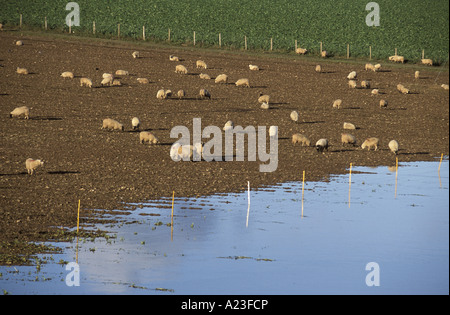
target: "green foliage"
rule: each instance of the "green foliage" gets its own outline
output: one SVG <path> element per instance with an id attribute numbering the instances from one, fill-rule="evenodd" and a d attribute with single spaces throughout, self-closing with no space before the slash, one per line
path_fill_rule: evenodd
<path id="1" fill-rule="evenodd" d="M 77 30 L 89 34 L 92 30 L 92 21 L 96 22 L 97 34 L 109 36 L 117 34 L 117 24 L 121 23 L 121 35 L 140 39 L 142 32 L 142 26 L 145 25 L 147 37 L 157 40 L 167 40 L 169 27 L 171 31 L 171 40 L 175 42 L 192 42 L 193 31 L 196 31 L 196 42 L 208 45 L 217 45 L 219 32 L 222 37 L 222 45 L 242 48 L 247 35 L 249 49 L 269 49 L 271 37 L 274 43 L 274 49 L 293 51 L 295 39 L 300 46 L 316 53 L 319 49 L 319 42 L 323 42 L 324 49 L 334 55 L 346 55 L 346 45 L 350 44 L 351 56 L 367 56 L 371 44 L 373 57 L 384 58 L 394 53 L 394 48 L 398 48 L 398 53 L 411 60 L 419 60 L 423 48 L 426 52 L 426 57 L 439 61 L 447 60 L 449 45 L 449 11 L 448 0 L 376 0 L 380 7 L 380 27 L 370 27 L 366 25 L 365 19 L 368 12 L 364 9 L 369 0 L 344 0 L 340 1 L 318 0 L 186 0 L 107 0 L 101 1 L 79 0 L 81 26 Z M 17 25 L 19 21 L 19 14 L 23 14 L 23 24 L 31 26 L 42 26 L 44 17 L 47 16 L 49 28 L 65 30 L 65 16 L 70 13 L 64 9 L 68 1 L 57 0 L 39 1 L 18 0 L 4 4 L 0 13 L 0 22 Z"/>

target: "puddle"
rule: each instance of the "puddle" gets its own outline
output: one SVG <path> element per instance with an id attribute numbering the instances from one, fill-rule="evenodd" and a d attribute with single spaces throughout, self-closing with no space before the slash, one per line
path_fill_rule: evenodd
<path id="1" fill-rule="evenodd" d="M 0 267 L 0 289 L 9 294 L 290 294 L 449 294 L 449 162 L 445 159 L 438 174 L 438 162 L 405 163 L 400 165 L 396 184 L 396 173 L 384 168 L 353 167 L 349 202 L 349 175 L 332 176 L 329 182 L 305 182 L 302 218 L 302 182 L 292 182 L 252 191 L 248 223 L 246 228 L 248 201 L 247 193 L 208 196 L 199 198 L 175 198 L 173 231 L 171 225 L 171 198 L 141 204 L 129 215 L 116 216 L 121 222 L 97 227 L 111 231 L 110 237 L 93 240 L 84 239 L 55 245 L 64 247 L 63 253 L 39 256 L 48 263 L 27 267 Z M 80 286 L 68 286 L 65 279 L 74 269 L 66 270 L 67 264 L 78 259 Z M 379 279 L 379 286 L 368 286 L 365 279 Z M 366 265 L 374 261 L 380 269 L 366 269 Z"/>

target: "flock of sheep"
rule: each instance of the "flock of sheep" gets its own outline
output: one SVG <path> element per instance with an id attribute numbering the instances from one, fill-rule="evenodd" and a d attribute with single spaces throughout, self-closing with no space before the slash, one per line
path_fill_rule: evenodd
<path id="1" fill-rule="evenodd" d="M 179 146 L 172 146 L 170 154 L 172 159 L 176 160 L 186 156 L 192 157 L 193 154 L 201 154 L 202 148 L 195 146 Z M 114 73 L 103 73 L 100 85 L 105 86 L 121 85 L 120 79 L 116 78 L 129 75 L 128 71 L 118 70 Z M 180 90 L 175 94 L 170 90 L 161 89 L 157 91 L 156 98 L 162 100 L 173 96 L 183 99 L 186 95 L 186 91 Z M 105 118 L 102 123 L 102 129 L 124 131 L 124 124 L 110 118 Z M 139 143 L 145 143 L 156 144 L 160 143 L 158 137 L 149 131 L 140 131 L 139 136 Z M 310 147 L 312 143 L 305 134 L 294 133 L 292 137 L 292 143 Z M 43 160 L 28 158 L 25 163 L 28 174 L 32 175 L 36 168 L 44 164 Z M 27 106 L 16 107 L 10 114 L 10 118 L 22 116 L 27 120 L 30 116 L 30 111 Z M 379 139 L 375 137 L 368 137 L 361 145 L 361 149 L 378 150 Z M 341 145 L 357 145 L 356 136 L 346 132 L 341 134 Z M 262 109 L 270 109 L 270 96 L 261 92 L 257 100 Z M 314 145 L 318 152 L 328 151 L 329 143 L 328 139 L 322 137 Z M 349 88 L 357 88 L 357 71 L 352 71 L 347 77 Z M 218 84 L 228 83 L 228 76 L 224 73 L 216 76 L 214 82 Z M 389 149 L 396 155 L 399 150 L 399 143 L 395 140 L 391 140 L 388 145 Z M 381 64 L 373 65 L 369 63 L 363 68 L 367 71 L 381 72 Z M 239 87 L 250 87 L 249 78 L 240 78 L 234 84 Z M 200 89 L 197 99 L 212 98 L 211 93 L 206 89 Z M 89 78 L 83 76 L 80 80 L 80 86 L 93 87 L 93 81 Z M 178 63 L 175 67 L 175 73 L 186 75 L 188 71 L 184 65 Z M 141 125 L 139 118 L 133 117 L 131 123 L 133 130 L 138 131 Z M 196 60 L 196 68 L 204 70 L 209 68 L 204 60 Z M 391 61 L 404 63 L 404 56 L 392 56 L 388 58 Z M 66 71 L 61 73 L 61 78 L 74 79 L 74 73 Z M 299 114 L 296 110 L 290 113 L 291 121 L 299 122 Z M 278 129 L 274 125 L 268 130 L 271 137 L 278 136 Z M 400 93 L 409 94 L 410 90 L 398 83 L 397 88 Z M 359 88 L 370 89 L 370 81 L 362 80 Z M 343 102 L 340 98 L 333 102 L 332 107 L 340 109 Z M 231 120 L 224 125 L 223 131 L 233 129 L 234 124 Z M 345 122 L 342 129 L 356 130 L 355 125 Z M 17 67 L 17 74 L 28 74 L 28 69 Z M 207 73 L 201 73 L 198 78 L 208 80 L 212 79 Z M 249 64 L 249 71 L 259 71 L 260 69 L 257 65 Z M 168 60 L 176 62 L 182 61 L 179 57 L 170 55 Z M 423 58 L 422 63 L 426 65 L 433 65 L 433 60 Z M 380 99 L 380 107 L 388 107 L 388 102 L 384 99 Z M 148 78 L 137 78 L 138 82 L 144 84 L 149 83 Z M 296 52 L 301 55 L 307 53 L 306 49 L 298 48 Z M 140 54 L 137 50 L 131 54 L 133 58 L 140 58 Z M 322 65 L 316 65 L 315 72 L 322 72 Z M 375 95 L 380 93 L 378 89 L 373 89 L 370 94 Z M 324 50 L 321 55 L 324 59 L 329 55 Z M 416 79 L 420 77 L 420 73 L 416 70 L 415 75 Z M 23 41 L 16 41 L 17 46 L 23 45 Z M 448 90 L 448 85 L 443 84 L 442 88 Z"/>

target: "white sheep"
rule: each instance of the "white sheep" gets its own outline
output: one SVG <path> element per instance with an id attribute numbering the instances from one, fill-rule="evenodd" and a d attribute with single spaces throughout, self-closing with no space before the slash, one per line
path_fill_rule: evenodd
<path id="1" fill-rule="evenodd" d="M 380 94 L 379 89 L 374 89 L 371 91 L 371 95 L 374 96 L 379 94 L 379 92 Z"/>
<path id="2" fill-rule="evenodd" d="M 186 96 L 186 92 L 185 91 L 181 89 L 181 91 L 180 89 L 177 93 L 178 98 L 180 99 Z"/>
<path id="3" fill-rule="evenodd" d="M 405 60 L 404 56 L 394 55 L 395 56 L 390 56 L 389 59 L 391 61 L 404 63 L 405 61 Z"/>
<path id="4" fill-rule="evenodd" d="M 202 60 L 197 60 L 196 63 L 196 68 L 200 68 L 207 69 L 207 67 L 206 63 Z"/>
<path id="5" fill-rule="evenodd" d="M 115 78 L 112 82 L 112 85 L 115 86 L 121 86 L 122 84 L 120 80 L 116 79 Z"/>
<path id="6" fill-rule="evenodd" d="M 250 70 L 253 71 L 259 71 L 260 70 L 259 66 L 250 64 L 249 67 Z"/>
<path id="7" fill-rule="evenodd" d="M 355 130 L 356 128 L 356 126 L 354 124 L 346 122 L 344 122 L 343 127 L 343 129 L 351 130 Z"/>
<path id="8" fill-rule="evenodd" d="M 316 72 L 321 73 L 322 72 L 322 68 L 321 65 L 316 65 L 315 70 Z"/>
<path id="9" fill-rule="evenodd" d="M 270 107 L 271 106 L 267 103 L 263 102 L 260 107 L 262 109 L 269 109 Z"/>
<path id="10" fill-rule="evenodd" d="M 22 106 L 14 109 L 10 114 L 10 118 L 14 117 L 18 117 L 22 115 L 24 115 L 25 120 L 26 119 L 29 119 L 29 108 L 26 106 Z"/>
<path id="11" fill-rule="evenodd" d="M 238 80 L 237 80 L 235 84 L 237 86 L 241 86 L 250 87 L 249 81 L 250 80 L 246 78 L 242 78 Z"/>
<path id="12" fill-rule="evenodd" d="M 23 41 L 19 40 L 18 39 L 15 43 L 16 46 L 22 46 L 23 45 Z"/>
<path id="13" fill-rule="evenodd" d="M 325 150 L 329 151 L 328 150 L 329 143 L 327 139 L 323 138 L 324 139 L 320 139 L 317 141 L 315 146 L 318 152 L 323 152 Z"/>
<path id="14" fill-rule="evenodd" d="M 200 79 L 210 80 L 211 78 L 208 74 L 202 73 L 200 74 L 199 75 Z"/>
<path id="15" fill-rule="evenodd" d="M 365 149 L 367 147 L 369 151 L 373 146 L 375 151 L 376 151 L 378 147 L 379 139 L 374 137 L 370 137 L 365 140 L 361 146 L 362 149 Z"/>
<path id="16" fill-rule="evenodd" d="M 102 87 L 103 86 L 105 85 L 109 85 L 111 86 L 113 82 L 113 78 L 112 76 L 108 76 L 110 77 L 103 78 L 101 82 Z"/>
<path id="17" fill-rule="evenodd" d="M 425 65 L 433 66 L 433 60 L 431 59 L 421 59 L 421 63 Z"/>
<path id="18" fill-rule="evenodd" d="M 175 71 L 176 73 L 187 74 L 188 72 L 187 68 L 183 65 L 177 65 Z"/>
<path id="19" fill-rule="evenodd" d="M 299 113 L 296 111 L 292 111 L 290 114 L 290 116 L 291 120 L 297 123 L 299 119 Z"/>
<path id="20" fill-rule="evenodd" d="M 168 98 L 167 97 L 167 96 L 164 89 L 161 89 L 157 91 L 157 96 L 156 94 L 157 99 L 161 99 L 160 100 Z"/>
<path id="21" fill-rule="evenodd" d="M 61 74 L 60 76 L 64 78 L 68 78 L 72 79 L 74 78 L 74 74 L 71 72 L 67 71 L 62 73 Z"/>
<path id="22" fill-rule="evenodd" d="M 167 98 L 172 96 L 172 91 L 169 89 L 165 90 L 166 99 Z"/>
<path id="23" fill-rule="evenodd" d="M 375 64 L 374 67 L 373 71 L 376 72 L 381 70 L 382 65 L 378 63 L 379 64 Z"/>
<path id="24" fill-rule="evenodd" d="M 447 84 L 441 84 L 441 87 L 445 90 L 449 90 L 449 85 Z"/>
<path id="25" fill-rule="evenodd" d="M 419 79 L 420 77 L 420 71 L 415 71 L 415 79 Z"/>
<path id="26" fill-rule="evenodd" d="M 299 143 L 303 146 L 307 146 L 309 147 L 311 143 L 309 139 L 304 135 L 302 134 L 297 133 L 292 135 L 292 143 L 294 144 Z"/>
<path id="27" fill-rule="evenodd" d="M 176 56 L 172 55 L 170 55 L 169 58 L 170 61 L 175 61 L 179 62 L 180 60 L 180 58 Z"/>
<path id="28" fill-rule="evenodd" d="M 410 93 L 409 89 L 408 89 L 401 84 L 398 84 L 397 86 L 397 90 L 403 94 L 408 94 Z"/>
<path id="29" fill-rule="evenodd" d="M 137 78 L 138 83 L 144 84 L 148 84 L 149 82 L 150 81 L 146 78 Z"/>
<path id="30" fill-rule="evenodd" d="M 356 71 L 353 71 L 349 73 L 347 77 L 348 80 L 353 80 L 357 78 L 357 74 Z"/>
<path id="31" fill-rule="evenodd" d="M 325 50 L 324 49 L 321 53 L 321 57 L 323 58 L 327 58 L 328 56 L 328 52 Z"/>
<path id="32" fill-rule="evenodd" d="M 140 125 L 140 121 L 139 118 L 135 117 L 133 117 L 132 120 L 132 129 L 135 130 L 139 130 Z"/>
<path id="33" fill-rule="evenodd" d="M 25 163 L 26 164 L 26 168 L 29 175 L 32 175 L 35 169 L 36 169 L 44 164 L 44 161 L 39 159 L 36 159 L 28 158 Z"/>
<path id="34" fill-rule="evenodd" d="M 132 57 L 135 59 L 140 58 L 140 54 L 139 51 L 135 51 L 132 53 Z"/>
<path id="35" fill-rule="evenodd" d="M 277 138 L 278 136 L 278 126 L 270 126 L 269 129 L 269 137 L 273 139 Z"/>
<path id="36" fill-rule="evenodd" d="M 364 80 L 362 81 L 361 82 L 361 88 L 369 89 L 370 87 L 370 81 Z"/>
<path id="37" fill-rule="evenodd" d="M 211 93 L 206 89 L 200 89 L 199 93 L 199 97 L 203 99 L 203 98 L 207 98 L 211 99 Z"/>
<path id="38" fill-rule="evenodd" d="M 23 68 L 17 67 L 16 72 L 19 74 L 29 74 L 28 70 L 25 68 Z"/>
<path id="39" fill-rule="evenodd" d="M 342 104 L 342 100 L 340 99 L 338 99 L 334 101 L 332 107 L 334 108 L 338 108 L 339 110 Z"/>
<path id="40" fill-rule="evenodd" d="M 365 65 L 365 69 L 366 71 L 369 70 L 376 71 L 374 65 L 370 63 L 366 63 Z"/>
<path id="41" fill-rule="evenodd" d="M 88 78 L 84 77 L 80 79 L 80 86 L 83 86 L 84 85 L 90 88 L 92 88 L 92 80 Z"/>
<path id="42" fill-rule="evenodd" d="M 218 75 L 215 79 L 215 83 L 225 83 L 225 85 L 228 81 L 228 76 L 225 74 L 222 74 Z"/>
<path id="43" fill-rule="evenodd" d="M 356 146 L 356 137 L 348 133 L 341 133 L 341 142 L 344 147 L 346 144 L 350 144 L 354 146 Z"/>
<path id="44" fill-rule="evenodd" d="M 264 94 L 261 92 L 260 92 L 258 100 L 259 103 L 265 103 L 269 104 L 270 98 L 270 96 L 266 94 Z"/>
<path id="45" fill-rule="evenodd" d="M 110 73 L 103 73 L 102 76 L 103 79 L 108 78 L 114 79 L 114 75 Z"/>
<path id="46" fill-rule="evenodd" d="M 297 53 L 295 54 L 299 54 L 303 55 L 307 53 L 308 51 L 307 49 L 298 47 L 295 52 Z"/>
<path id="47" fill-rule="evenodd" d="M 129 72 L 124 70 L 117 70 L 115 73 L 115 75 L 124 76 L 124 75 L 127 76 L 129 75 Z"/>
<path id="48" fill-rule="evenodd" d="M 147 142 L 150 144 L 157 144 L 159 143 L 159 139 L 153 134 L 151 132 L 143 131 L 139 134 L 140 143 L 142 144 L 146 142 Z"/>
<path id="49" fill-rule="evenodd" d="M 234 122 L 230 120 L 226 122 L 223 128 L 223 132 L 224 130 L 225 132 L 233 129 L 234 127 Z"/>
<path id="50" fill-rule="evenodd" d="M 355 89 L 357 86 L 357 82 L 354 80 L 349 80 L 348 83 L 349 87 Z"/>
<path id="51" fill-rule="evenodd" d="M 102 129 L 104 129 L 119 130 L 124 131 L 124 125 L 115 120 L 108 118 L 107 118 L 103 120 Z"/>
<path id="52" fill-rule="evenodd" d="M 396 156 L 398 153 L 399 149 L 399 145 L 397 141 L 395 140 L 391 140 L 388 145 L 392 153 L 393 152 Z"/>
<path id="53" fill-rule="evenodd" d="M 387 107 L 388 105 L 388 101 L 383 99 L 382 100 L 381 99 L 379 103 L 380 107 L 380 108 Z"/>

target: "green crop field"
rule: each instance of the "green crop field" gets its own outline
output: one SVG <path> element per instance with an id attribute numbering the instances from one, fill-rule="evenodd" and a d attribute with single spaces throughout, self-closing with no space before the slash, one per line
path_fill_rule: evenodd
<path id="1" fill-rule="evenodd" d="M 249 49 L 270 49 L 270 38 L 273 38 L 273 49 L 280 51 L 294 51 L 294 41 L 298 40 L 298 45 L 316 54 L 319 50 L 319 42 L 323 42 L 323 48 L 335 56 L 345 56 L 349 43 L 351 56 L 368 56 L 371 45 L 374 58 L 384 58 L 394 54 L 394 48 L 398 48 L 398 53 L 413 61 L 418 61 L 424 48 L 426 57 L 442 63 L 448 60 L 449 42 L 449 6 L 447 0 L 378 0 L 380 11 L 380 26 L 366 26 L 366 16 L 371 12 L 366 10 L 367 0 L 342 0 L 338 1 L 322 0 L 168 0 L 109 0 L 103 1 L 79 0 L 80 14 L 80 27 L 72 27 L 76 34 L 86 35 L 92 33 L 92 25 L 94 20 L 96 25 L 96 36 L 117 36 L 117 24 L 120 24 L 121 36 L 142 39 L 142 26 L 146 27 L 146 38 L 152 40 L 167 40 L 169 28 L 171 32 L 171 41 L 178 43 L 193 42 L 193 31 L 196 31 L 196 42 L 205 46 L 212 45 L 217 46 L 219 33 L 221 34 L 222 47 L 243 48 L 246 35 Z M 39 1 L 20 0 L 18 1 L 2 1 L 0 13 L 0 23 L 17 27 L 21 13 L 24 27 L 42 27 L 47 16 L 48 28 L 58 31 L 66 31 L 65 18 L 70 13 L 65 8 L 68 1 L 55 0 Z"/>

